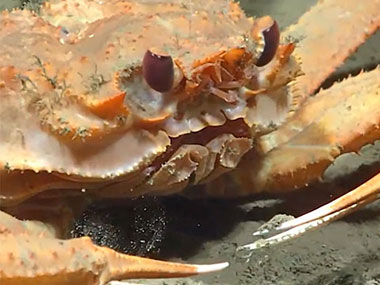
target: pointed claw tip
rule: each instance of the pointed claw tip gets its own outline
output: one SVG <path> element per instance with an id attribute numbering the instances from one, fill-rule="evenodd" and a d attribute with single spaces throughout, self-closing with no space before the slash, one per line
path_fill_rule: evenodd
<path id="1" fill-rule="evenodd" d="M 224 269 L 228 267 L 229 265 L 229 263 L 227 262 L 223 262 L 221 263 L 212 264 L 204 265 L 194 265 L 196 268 L 197 273 L 207 273 L 219 271 Z"/>
<path id="2" fill-rule="evenodd" d="M 264 235 L 269 233 L 269 230 L 268 229 L 264 229 L 262 230 L 258 230 L 251 235 L 256 236 Z"/>

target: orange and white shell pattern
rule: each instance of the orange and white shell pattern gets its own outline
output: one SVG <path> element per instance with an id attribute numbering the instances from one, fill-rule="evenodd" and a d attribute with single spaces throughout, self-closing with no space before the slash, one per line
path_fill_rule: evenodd
<path id="1" fill-rule="evenodd" d="M 38 16 L 28 11 L 3 12 L 0 17 L 0 99 L 0 163 L 3 170 L 2 179 L 7 186 L 1 198 L 2 203 L 11 204 L 16 203 L 47 189 L 93 189 L 124 181 L 123 195 L 136 196 L 147 191 L 139 188 L 151 188 L 152 184 L 169 186 L 170 167 L 175 167 L 178 173 L 173 190 L 185 187 L 192 174 L 199 183 L 224 171 L 215 171 L 215 157 L 232 143 L 232 168 L 252 146 L 252 139 L 257 132 L 265 133 L 284 121 L 290 111 L 297 107 L 297 100 L 286 92 L 287 85 L 299 72 L 297 61 L 291 55 L 294 47 L 292 43 L 279 44 L 279 31 L 276 23 L 269 17 L 256 20 L 245 16 L 237 3 L 226 1 L 192 1 L 188 3 L 144 1 L 73 1 L 55 0 L 45 4 Z M 165 175 L 153 182 L 148 179 L 166 163 Z M 186 144 L 192 143 L 191 150 L 186 149 Z M 174 165 L 167 165 L 170 156 Z M 144 64 L 153 68 L 154 72 L 148 70 Z"/>

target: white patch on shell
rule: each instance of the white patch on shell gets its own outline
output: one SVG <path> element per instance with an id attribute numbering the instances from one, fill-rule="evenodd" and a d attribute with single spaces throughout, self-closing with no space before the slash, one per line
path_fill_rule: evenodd
<path id="1" fill-rule="evenodd" d="M 261 130 L 274 127 L 279 125 L 285 121 L 289 110 L 289 99 L 286 93 L 286 89 L 285 87 L 275 91 L 276 92 L 257 94 L 252 100 L 254 99 L 253 106 L 249 108 L 245 120 L 250 126 L 254 125 Z"/>
<path id="2" fill-rule="evenodd" d="M 121 85 L 124 91 L 126 92 L 125 103 L 132 112 L 136 116 L 143 119 L 153 119 L 162 116 L 167 113 L 172 114 L 176 108 L 176 100 L 172 100 L 169 93 L 163 93 L 156 91 L 149 87 L 141 75 L 137 74 L 129 82 L 129 80 L 124 84 Z"/>

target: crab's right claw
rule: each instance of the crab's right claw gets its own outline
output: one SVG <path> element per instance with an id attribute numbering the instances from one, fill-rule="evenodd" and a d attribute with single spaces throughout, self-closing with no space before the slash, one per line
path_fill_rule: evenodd
<path id="1" fill-rule="evenodd" d="M 252 250 L 264 247 L 264 246 L 273 245 L 298 237 L 302 234 L 325 225 L 332 221 L 340 218 L 380 198 L 380 172 L 377 175 L 355 189 L 327 204 L 295 219 L 289 220 L 283 223 L 272 231 L 268 230 L 264 230 L 255 232 L 254 235 L 267 235 L 275 232 L 276 234 L 264 239 L 261 239 L 255 242 L 238 248 L 238 250 Z"/>

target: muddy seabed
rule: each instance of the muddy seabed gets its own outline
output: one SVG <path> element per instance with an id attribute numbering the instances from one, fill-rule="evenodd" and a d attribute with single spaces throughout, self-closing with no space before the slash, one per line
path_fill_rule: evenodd
<path id="1" fill-rule="evenodd" d="M 230 261 L 230 267 L 219 273 L 190 278 L 165 280 L 137 280 L 132 283 L 145 284 L 254 284 L 340 284 L 360 284 L 375 285 L 380 284 L 380 200 L 342 220 L 333 223 L 323 228 L 307 234 L 293 241 L 276 246 L 255 251 L 249 259 L 238 257 L 236 253 L 236 247 L 254 240 L 252 234 L 257 228 L 279 212 L 297 216 L 317 207 L 335 198 L 380 170 L 380 141 L 373 146 L 365 146 L 359 155 L 354 154 L 344 155 L 325 173 L 325 182 L 281 197 L 269 196 L 254 197 L 249 200 L 232 201 L 212 200 L 190 201 L 177 197 L 166 198 L 157 202 L 165 212 L 166 219 L 163 231 L 155 245 L 153 257 L 191 263 L 210 263 L 222 261 Z M 293 22 L 313 4 L 316 0 L 275 0 L 267 1 L 261 0 L 255 1 L 243 0 L 242 5 L 249 15 L 272 15 L 283 28 Z M 346 64 L 336 72 L 338 77 L 356 70 L 361 67 L 370 67 L 380 63 L 380 48 L 380 33 L 378 32 L 370 41 L 348 60 Z M 22 0 L 0 0 L 0 9 L 18 7 Z M 110 237 L 111 243 L 119 242 L 118 238 Z M 128 234 L 128 230 L 122 230 L 122 234 Z M 31 2 L 43 2 L 37 0 Z"/>

